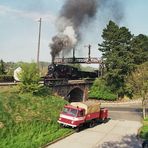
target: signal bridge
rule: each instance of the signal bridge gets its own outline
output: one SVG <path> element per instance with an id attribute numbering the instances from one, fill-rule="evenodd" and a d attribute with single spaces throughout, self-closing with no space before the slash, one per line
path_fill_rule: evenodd
<path id="1" fill-rule="evenodd" d="M 69 64 L 67 63 L 72 64 L 78 64 L 76 63 L 83 64 L 97 64 L 102 65 L 103 63 L 104 62 L 100 59 L 95 57 L 91 57 L 91 45 L 89 45 L 85 47 L 88 47 L 88 57 L 86 58 L 76 58 L 75 55 L 75 50 L 73 47 L 73 57 L 71 58 L 64 58 L 64 55 L 63 58 L 55 58 L 53 62 L 56 64 Z"/>
<path id="2" fill-rule="evenodd" d="M 57 64 L 68 64 L 66 63 L 73 64 L 81 63 L 84 64 L 101 64 L 104 62 L 98 58 L 94 57 L 95 58 L 76 58 L 72 57 L 74 58 L 55 58 L 54 63 Z"/>

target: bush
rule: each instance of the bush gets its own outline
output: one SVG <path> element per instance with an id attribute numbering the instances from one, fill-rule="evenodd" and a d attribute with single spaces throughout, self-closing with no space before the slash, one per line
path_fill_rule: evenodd
<path id="1" fill-rule="evenodd" d="M 0 75 L 0 82 L 13 82 L 14 80 L 13 76 L 11 75 Z"/>
<path id="2" fill-rule="evenodd" d="M 107 100 L 116 100 L 117 99 L 117 95 L 116 95 L 110 91 L 110 88 L 105 85 L 105 81 L 102 79 L 96 79 L 96 80 L 91 88 L 89 95 L 90 98 L 93 98 Z"/>
<path id="3" fill-rule="evenodd" d="M 25 92 L 31 92 L 33 93 L 34 91 L 38 91 L 39 87 L 40 89 L 39 82 L 40 80 L 39 71 L 36 64 L 34 63 L 30 63 L 32 64 L 22 64 L 21 69 L 22 67 L 22 72 L 20 73 L 19 78 L 21 82 L 20 83 L 19 88 L 22 93 Z"/>
<path id="4" fill-rule="evenodd" d="M 35 95 L 40 96 L 45 96 L 53 94 L 52 93 L 50 88 L 46 86 L 40 86 L 38 90 L 32 93 Z"/>
<path id="5" fill-rule="evenodd" d="M 141 128 L 140 135 L 141 138 L 146 139 L 148 140 L 148 116 L 143 122 L 143 127 Z"/>

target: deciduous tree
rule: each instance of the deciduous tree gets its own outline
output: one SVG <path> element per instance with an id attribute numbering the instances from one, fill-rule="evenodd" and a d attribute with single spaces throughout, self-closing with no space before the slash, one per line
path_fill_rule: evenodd
<path id="1" fill-rule="evenodd" d="M 33 92 L 38 90 L 39 88 L 39 79 L 40 81 L 39 71 L 36 64 L 34 63 L 29 64 L 25 63 L 27 64 L 22 64 L 21 69 L 22 67 L 22 72 L 21 72 L 19 77 L 20 79 L 20 85 L 19 85 L 21 92 Z"/>
<path id="2" fill-rule="evenodd" d="M 139 65 L 135 71 L 131 73 L 129 77 L 128 76 L 128 81 L 127 85 L 128 87 L 131 91 L 132 92 L 135 94 L 137 94 L 141 96 L 142 100 L 143 114 L 143 118 L 147 117 L 146 116 L 145 108 L 146 106 L 146 102 L 148 102 L 148 62 L 145 63 L 141 64 L 143 65 Z"/>
<path id="3" fill-rule="evenodd" d="M 0 63 L 0 73 L 1 75 L 6 74 L 5 69 L 5 65 L 3 60 L 1 60 Z"/>

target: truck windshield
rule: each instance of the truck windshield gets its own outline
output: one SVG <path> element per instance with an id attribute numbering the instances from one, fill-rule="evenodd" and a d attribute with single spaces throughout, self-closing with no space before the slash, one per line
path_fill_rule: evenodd
<path id="1" fill-rule="evenodd" d="M 68 108 L 64 108 L 63 111 L 63 113 L 68 114 L 72 116 L 76 116 L 77 114 L 77 110 L 76 109 Z"/>

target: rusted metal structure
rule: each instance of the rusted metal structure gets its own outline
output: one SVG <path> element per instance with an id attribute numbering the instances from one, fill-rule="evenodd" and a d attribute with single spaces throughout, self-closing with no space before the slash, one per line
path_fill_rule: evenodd
<path id="1" fill-rule="evenodd" d="M 83 64 L 100 64 L 98 65 L 103 64 L 103 61 L 99 58 L 95 57 L 91 57 L 91 45 L 86 46 L 88 47 L 88 57 L 86 58 L 76 58 L 75 55 L 75 50 L 73 47 L 73 57 L 71 58 L 64 58 L 64 56 L 61 58 L 55 58 L 54 60 L 54 64 L 78 64 L 76 63 Z"/>
<path id="2" fill-rule="evenodd" d="M 100 58 L 93 57 L 95 58 L 55 58 L 55 59 L 54 63 L 57 64 L 68 64 L 66 63 L 71 64 L 75 64 L 79 63 L 84 64 L 102 64 L 102 60 L 98 59 Z"/>

